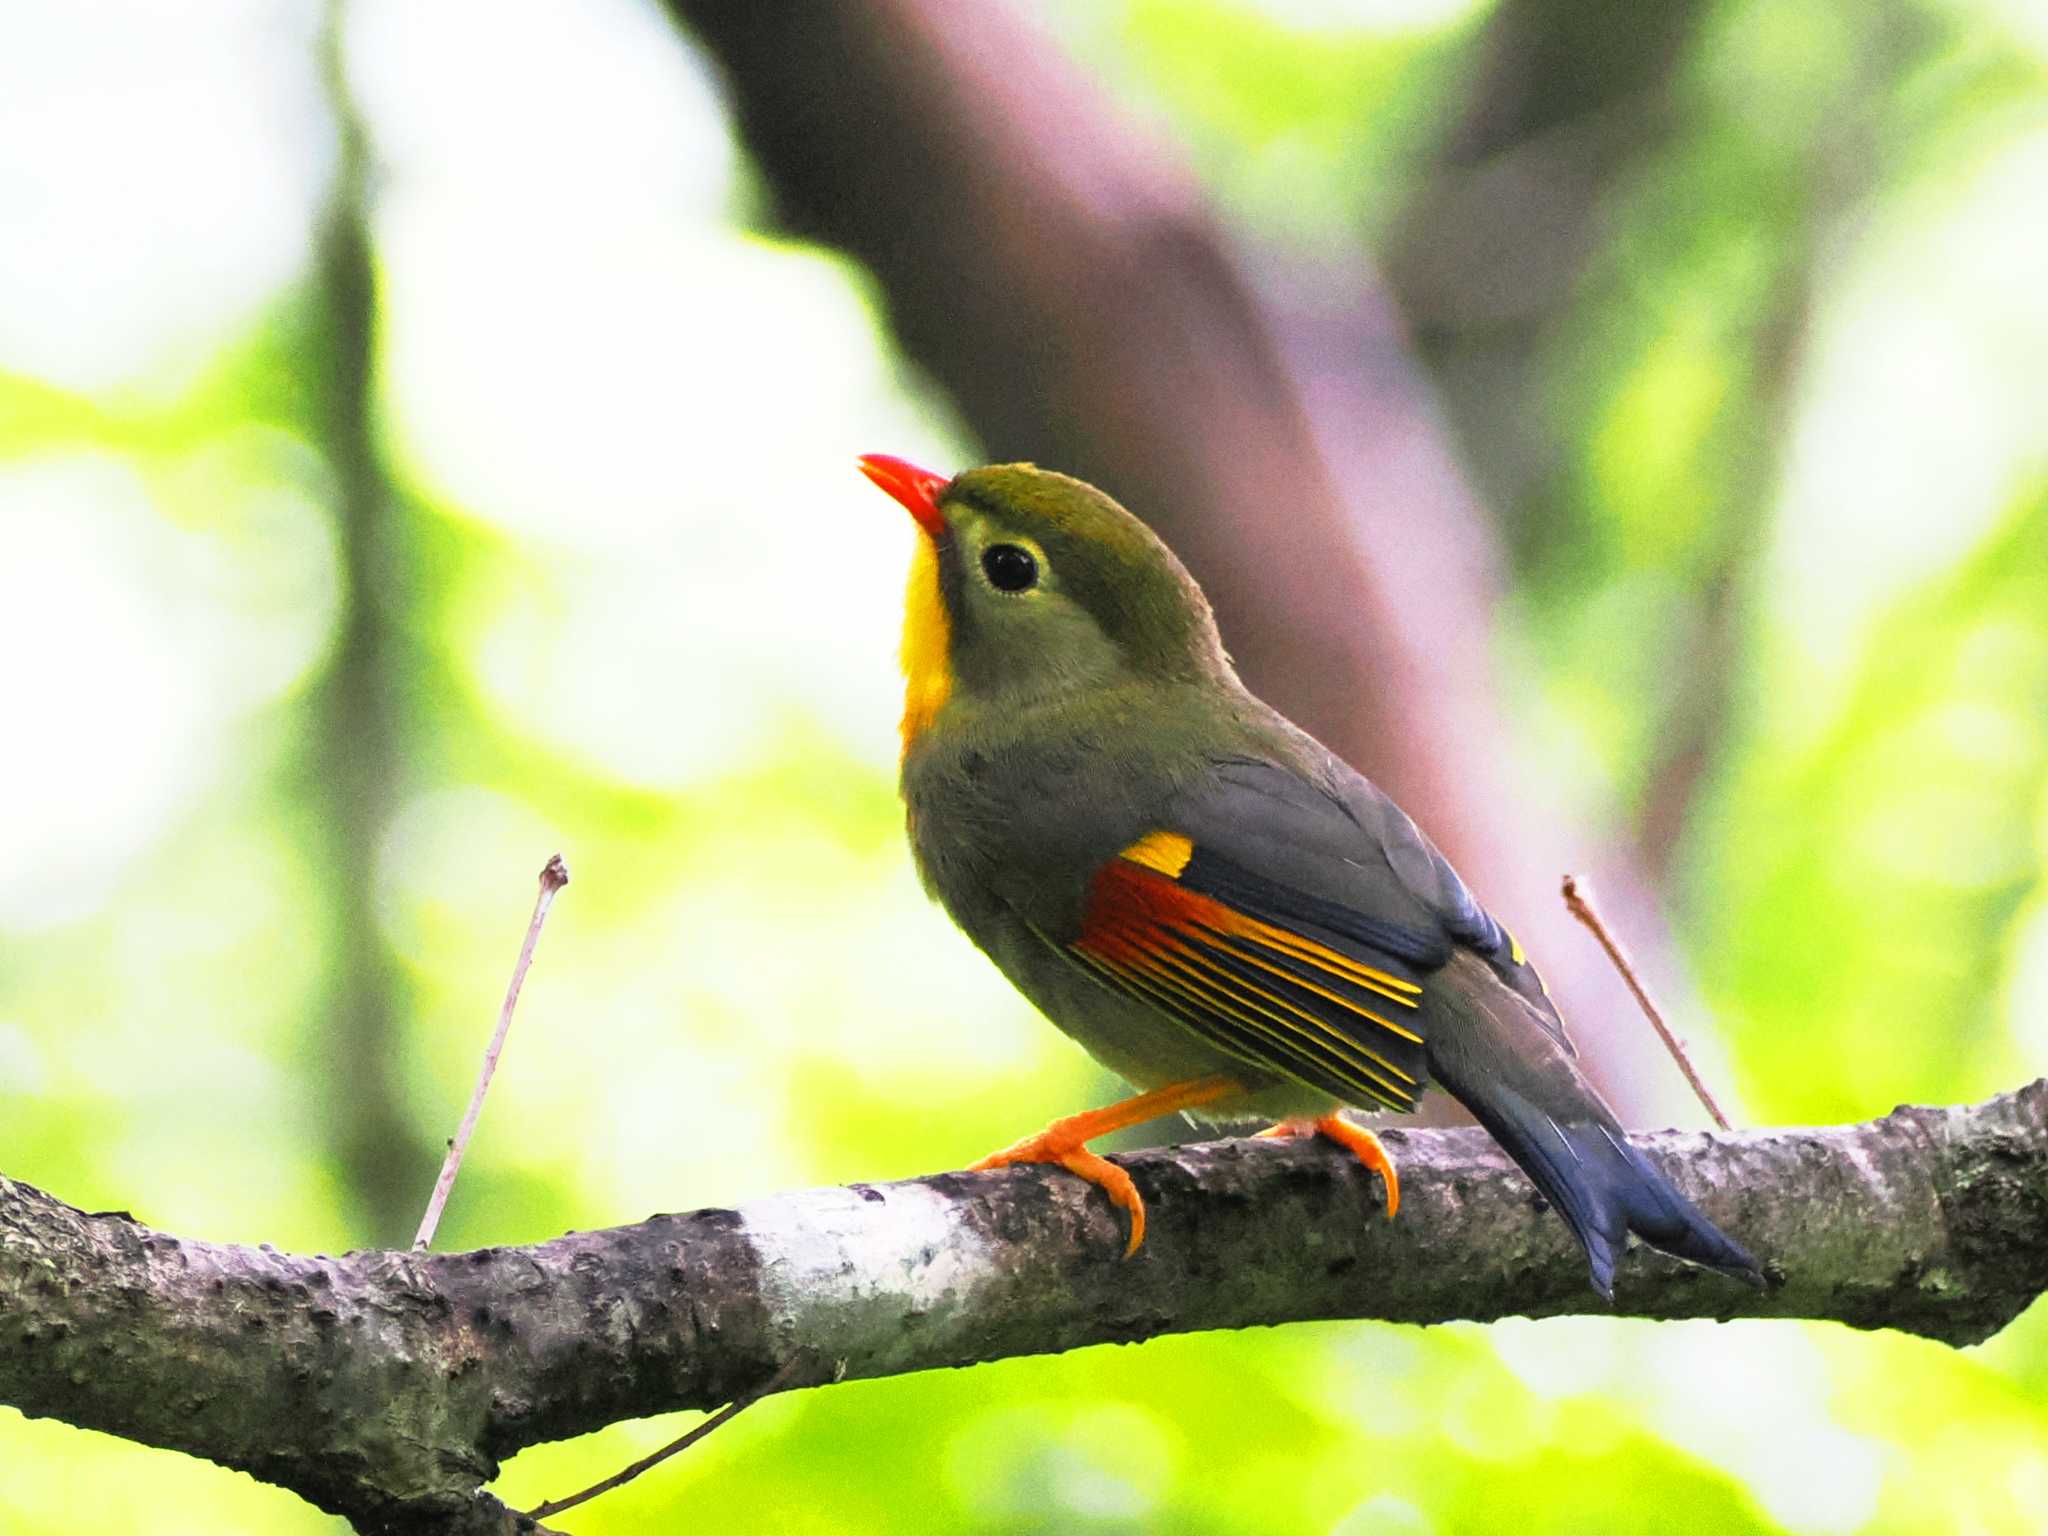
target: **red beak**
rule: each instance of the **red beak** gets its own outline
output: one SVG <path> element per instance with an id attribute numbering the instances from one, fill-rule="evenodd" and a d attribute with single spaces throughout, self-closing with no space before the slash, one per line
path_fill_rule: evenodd
<path id="1" fill-rule="evenodd" d="M 857 460 L 859 469 L 874 483 L 907 509 L 927 535 L 936 540 L 945 538 L 950 531 L 938 505 L 938 495 L 949 482 L 949 478 L 918 467 L 899 457 L 886 454 L 865 454 Z"/>

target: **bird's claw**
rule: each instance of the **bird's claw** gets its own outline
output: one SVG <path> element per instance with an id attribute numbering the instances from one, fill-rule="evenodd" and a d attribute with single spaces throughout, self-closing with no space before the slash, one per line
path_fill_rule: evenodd
<path id="1" fill-rule="evenodd" d="M 1130 1231 L 1124 1257 L 1134 1256 L 1144 1239 L 1146 1227 L 1145 1204 L 1128 1172 L 1078 1143 L 1045 1131 L 972 1163 L 969 1171 L 980 1171 L 1027 1163 L 1055 1164 L 1102 1189 L 1113 1204 L 1130 1214 Z"/>
<path id="2" fill-rule="evenodd" d="M 1257 1134 L 1260 1138 L 1293 1137 L 1319 1135 L 1343 1147 L 1380 1176 L 1386 1191 L 1386 1212 L 1390 1219 L 1397 1213 L 1400 1202 L 1399 1178 L 1394 1163 L 1376 1133 L 1333 1113 L 1319 1118 L 1282 1121 Z"/>

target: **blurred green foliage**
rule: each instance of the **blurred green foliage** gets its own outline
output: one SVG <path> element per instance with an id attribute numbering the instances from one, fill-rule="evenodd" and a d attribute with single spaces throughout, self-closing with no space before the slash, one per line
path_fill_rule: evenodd
<path id="1" fill-rule="evenodd" d="M 0 302 L 0 516 L 19 590 L 0 626 L 0 709 L 17 730 L 0 777 L 0 1168 L 88 1208 L 122 1208 L 179 1233 L 319 1250 L 398 1240 L 347 1189 L 336 1143 L 364 1077 L 326 1020 L 332 892 L 366 889 L 397 979 L 399 1118 L 432 1146 L 459 1112 L 543 858 L 559 848 L 573 867 L 441 1241 L 509 1243 L 802 1185 L 950 1168 L 1105 1090 L 924 901 L 906 864 L 893 788 L 892 632 L 905 537 L 846 467 L 870 447 L 955 463 L 972 454 L 893 357 L 858 272 L 734 227 L 750 196 L 702 71 L 650 12 L 613 0 L 582 16 L 357 6 L 349 64 L 378 154 L 379 418 L 391 568 L 353 592 L 318 399 L 320 294 L 258 275 L 225 311 L 164 279 L 162 337 L 16 284 Z M 1685 51 L 1671 85 L 1682 122 L 1605 202 L 1606 237 L 1544 335 L 1534 398 L 1558 468 L 1502 511 L 1518 574 L 1497 641 L 1531 741 L 1636 812 L 1666 791 L 1674 737 L 1706 743 L 1669 868 L 1680 936 L 1755 1118 L 1837 1120 L 1995 1092 L 2048 1064 L 2048 303 L 2048 35 L 2016 5 L 1911 7 L 1875 42 L 1858 7 L 1726 0 Z M 2048 1315 L 2040 1307 L 1979 1350 L 1785 1324 L 1659 1327 L 1597 1319 L 1420 1330 L 1358 1324 L 1196 1337 L 842 1388 L 760 1406 L 687 1458 L 577 1514 L 579 1533 L 704 1526 L 791 1531 L 1144 1532 L 2035 1532 L 2048 1505 Z M 1487 11 L 1128 2 L 1052 13 L 1087 67 L 1164 118 L 1248 236 L 1328 259 L 1392 228 L 1465 81 Z M 0 1531 L 331 1531 L 293 1498 L 195 1461 L 0 1411 Z M 322 865 L 331 789 L 307 768 L 308 715 L 343 613 L 368 602 L 394 631 L 405 752 L 371 868 Z M 663 1420 L 527 1452 L 498 1485 L 518 1505 L 581 1486 L 678 1432 Z M 46 106 L 152 44 L 80 39 L 14 5 Z M 123 226 L 135 189 L 94 179 L 89 145 L 52 195 Z M 72 377 L 23 339 L 52 336 L 118 362 Z M 240 172 L 218 142 L 169 205 Z M 537 127 L 513 85 L 538 71 L 562 94 Z M 327 163 L 317 148 L 298 170 L 315 200 Z M 171 221 L 165 242 L 237 238 Z M 67 213 L 43 237 L 87 239 Z"/>

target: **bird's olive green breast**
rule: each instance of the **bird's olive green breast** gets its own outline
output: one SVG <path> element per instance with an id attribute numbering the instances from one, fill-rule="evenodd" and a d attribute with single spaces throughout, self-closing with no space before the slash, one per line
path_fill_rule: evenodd
<path id="1" fill-rule="evenodd" d="M 1249 1096 L 1214 1111 L 1229 1120 L 1254 1111 L 1282 1117 L 1327 1107 L 1328 1095 L 1302 1087 L 1182 1026 L 1150 1002 L 1110 989 L 1071 956 L 1097 875 L 1118 853 L 1160 828 L 1177 796 L 1214 774 L 1218 762 L 1239 754 L 1289 760 L 1299 744 L 1285 724 L 1236 686 L 1151 684 L 1093 690 L 1035 709 L 978 712 L 957 698 L 904 758 L 902 782 L 915 861 L 926 885 L 956 923 L 1042 1013 L 1115 1073 L 1141 1089 L 1222 1072 L 1244 1083 Z"/>
<path id="2" fill-rule="evenodd" d="M 990 949 L 990 927 L 1017 920 L 1062 943 L 1078 930 L 1092 875 L 1121 850 L 1156 828 L 1166 805 L 1219 758 L 1235 752 L 1274 751 L 1260 708 L 1239 690 L 1209 684 L 1172 686 L 1148 683 L 1088 690 L 1023 709 L 978 709 L 971 700 L 955 699 L 940 722 L 917 738 L 904 757 L 902 783 L 914 856 L 924 884 L 977 942 Z"/>

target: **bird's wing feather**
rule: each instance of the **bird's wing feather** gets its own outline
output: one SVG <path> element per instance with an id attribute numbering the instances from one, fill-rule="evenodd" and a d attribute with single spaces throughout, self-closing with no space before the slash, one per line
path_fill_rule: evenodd
<path id="1" fill-rule="evenodd" d="M 1438 936 L 1444 946 L 1438 966 L 1459 949 L 1485 962 L 1504 984 L 1530 1002 L 1534 1015 L 1569 1052 L 1571 1047 L 1539 975 L 1512 934 L 1484 908 L 1442 854 L 1389 797 L 1342 761 L 1324 754 L 1320 782 L 1272 761 L 1244 758 L 1226 760 L 1187 809 L 1208 811 L 1205 839 L 1217 854 L 1255 869 L 1284 868 L 1287 882 L 1324 903 Z"/>
<path id="2" fill-rule="evenodd" d="M 1346 1101 L 1412 1109 L 1423 1089 L 1430 980 L 1461 947 L 1489 961 L 1514 986 L 1527 969 L 1513 941 L 1475 901 L 1451 868 L 1398 809 L 1361 777 L 1326 788 L 1281 764 L 1232 758 L 1175 799 L 1157 828 L 1126 847 L 1095 873 L 1070 954 L 1111 985 L 1165 1010 L 1233 1055 L 1324 1088 Z"/>

